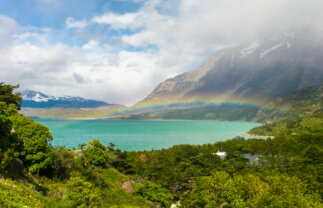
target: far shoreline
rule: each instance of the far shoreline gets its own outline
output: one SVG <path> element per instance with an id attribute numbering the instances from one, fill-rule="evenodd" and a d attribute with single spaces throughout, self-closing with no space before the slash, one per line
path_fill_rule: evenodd
<path id="1" fill-rule="evenodd" d="M 242 136 L 249 137 L 257 138 L 261 138 L 265 139 L 270 138 L 272 139 L 276 137 L 274 136 L 268 136 L 258 135 L 250 134 L 247 132 L 246 132 L 242 134 Z"/>

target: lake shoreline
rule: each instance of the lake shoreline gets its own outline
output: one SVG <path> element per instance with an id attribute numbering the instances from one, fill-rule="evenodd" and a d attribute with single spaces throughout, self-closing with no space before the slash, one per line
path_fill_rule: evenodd
<path id="1" fill-rule="evenodd" d="M 243 133 L 242 136 L 248 137 L 263 138 L 265 139 L 270 138 L 272 139 L 276 137 L 274 136 L 268 136 L 258 135 L 250 134 L 246 132 L 247 133 Z"/>

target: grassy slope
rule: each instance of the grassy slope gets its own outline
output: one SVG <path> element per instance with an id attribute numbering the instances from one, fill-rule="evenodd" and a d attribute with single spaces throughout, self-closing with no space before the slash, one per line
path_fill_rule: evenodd
<path id="1" fill-rule="evenodd" d="M 15 180 L 8 178 L 0 178 L 0 205 L 11 207 L 58 207 L 64 207 L 64 203 L 63 199 L 66 191 L 66 183 L 62 182 L 59 182 L 45 178 L 36 178 L 30 175 L 23 179 Z M 148 207 L 152 205 L 150 202 L 148 202 L 141 198 L 128 193 L 121 188 L 121 183 L 130 179 L 113 168 L 108 169 L 97 170 L 103 178 L 105 183 L 106 183 L 110 186 L 106 188 L 100 188 L 99 192 L 101 193 L 105 207 L 134 207 L 132 208 L 141 207 Z"/>

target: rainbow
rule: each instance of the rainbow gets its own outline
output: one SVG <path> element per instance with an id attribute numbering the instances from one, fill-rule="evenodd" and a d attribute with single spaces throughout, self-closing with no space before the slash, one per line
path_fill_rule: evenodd
<path id="1" fill-rule="evenodd" d="M 124 108 L 120 108 L 102 115 L 104 117 L 117 117 L 121 115 L 132 115 L 150 112 L 164 111 L 168 110 L 177 109 L 188 109 L 206 107 L 210 107 L 223 106 L 237 108 L 254 108 L 258 109 L 260 108 L 268 110 L 287 111 L 291 110 L 284 108 L 275 106 L 267 103 L 262 100 L 254 98 L 244 98 L 236 97 L 229 95 L 225 95 L 217 96 L 211 95 L 207 96 L 205 95 L 203 96 L 195 96 L 190 98 L 176 97 L 167 98 L 151 99 L 147 99 L 138 103 L 133 106 Z"/>

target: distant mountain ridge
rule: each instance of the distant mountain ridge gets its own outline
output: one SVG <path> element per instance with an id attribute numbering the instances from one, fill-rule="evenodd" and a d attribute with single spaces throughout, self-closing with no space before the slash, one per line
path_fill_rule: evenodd
<path id="1" fill-rule="evenodd" d="M 82 97 L 66 96 L 57 97 L 55 96 L 49 96 L 43 93 L 31 90 L 26 90 L 21 92 L 21 95 L 23 99 L 23 108 L 93 108 L 109 106 L 122 106 L 120 105 L 107 103 L 103 101 L 94 100 L 81 98 Z"/>
<path id="2" fill-rule="evenodd" d="M 269 37 L 253 41 L 242 45 L 221 50 L 215 53 L 215 55 L 205 61 L 203 65 L 194 71 L 188 72 L 169 79 L 158 85 L 144 100 L 140 101 L 137 105 L 144 104 L 148 102 L 159 102 L 163 100 L 189 99 L 201 96 L 211 97 L 215 98 L 221 96 L 240 98 L 252 98 L 265 101 L 273 98 L 285 96 L 300 89 L 316 85 L 323 83 L 323 43 L 322 38 L 311 32 L 304 30 L 298 30 L 294 32 L 284 32 L 275 34 Z"/>

